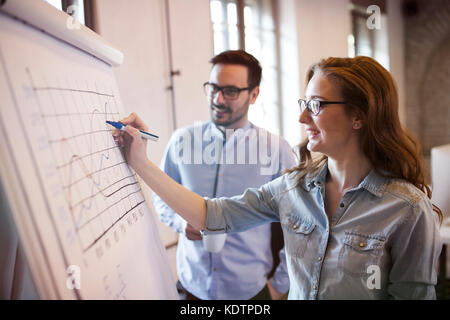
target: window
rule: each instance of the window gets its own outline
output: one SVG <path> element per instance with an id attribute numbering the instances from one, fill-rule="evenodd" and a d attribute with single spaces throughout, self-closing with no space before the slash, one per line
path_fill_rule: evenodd
<path id="1" fill-rule="evenodd" d="M 249 118 L 252 123 L 273 133 L 280 134 L 280 102 L 279 77 L 276 29 L 274 19 L 274 0 L 210 0 L 214 39 L 214 54 L 227 50 L 243 49 L 256 57 L 261 63 L 263 70 L 260 95 L 255 104 L 249 110 Z"/>
<path id="2" fill-rule="evenodd" d="M 239 35 L 237 15 L 237 6 L 235 1 L 229 0 L 211 0 L 211 19 L 213 24 L 214 40 L 214 53 L 217 54 L 226 50 L 236 50 L 240 48 L 239 43 Z"/>
<path id="3" fill-rule="evenodd" d="M 75 18 L 79 22 L 94 30 L 93 15 L 93 0 L 44 0 L 48 3 L 58 9 L 67 13 Z"/>

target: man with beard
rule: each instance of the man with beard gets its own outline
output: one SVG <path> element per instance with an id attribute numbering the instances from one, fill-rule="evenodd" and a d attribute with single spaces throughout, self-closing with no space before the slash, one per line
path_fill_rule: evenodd
<path id="1" fill-rule="evenodd" d="M 294 156 L 288 143 L 283 139 L 257 127 L 248 121 L 249 106 L 255 102 L 259 94 L 262 69 L 257 59 L 243 50 L 223 52 L 209 60 L 213 64 L 208 83 L 204 83 L 204 88 L 211 114 L 211 121 L 179 129 L 173 134 L 161 163 L 161 169 L 176 181 L 196 193 L 209 198 L 238 195 L 250 187 L 257 187 L 280 176 L 282 171 L 295 165 Z M 177 286 L 182 299 L 278 299 L 289 290 L 289 281 L 286 267 L 284 250 L 272 250 L 276 241 L 283 246 L 280 226 L 267 224 L 244 232 L 228 234 L 224 246 L 219 252 L 213 253 L 205 250 L 202 241 L 202 233 L 187 223 L 169 207 L 155 194 L 152 199 L 161 221 L 179 233 L 177 253 L 177 272 L 179 280 Z M 276 234 L 281 240 L 273 241 L 270 237 Z"/>

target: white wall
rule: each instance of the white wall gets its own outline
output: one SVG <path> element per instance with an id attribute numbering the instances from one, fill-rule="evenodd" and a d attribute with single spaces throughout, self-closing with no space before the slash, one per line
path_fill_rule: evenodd
<path id="1" fill-rule="evenodd" d="M 296 7 L 298 38 L 298 42 L 299 46 L 298 51 L 300 83 L 302 87 L 302 94 L 304 94 L 304 80 L 309 66 L 323 58 L 326 58 L 331 56 L 344 57 L 348 56 L 348 51 L 347 38 L 352 32 L 350 11 L 349 8 L 349 0 L 317 0 L 313 1 L 307 0 L 296 0 Z"/>
<path id="2" fill-rule="evenodd" d="M 169 5 L 173 56 L 173 66 L 174 70 L 180 70 L 180 75 L 174 78 L 177 127 L 182 127 L 192 124 L 197 121 L 204 121 L 209 119 L 210 115 L 203 90 L 202 84 L 209 80 L 209 76 L 211 65 L 208 61 L 214 56 L 213 45 L 213 38 L 212 25 L 210 21 L 210 11 L 209 0 L 168 0 Z"/>

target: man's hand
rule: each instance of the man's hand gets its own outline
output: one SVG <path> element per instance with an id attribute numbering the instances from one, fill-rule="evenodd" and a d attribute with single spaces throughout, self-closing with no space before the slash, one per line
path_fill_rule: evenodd
<path id="1" fill-rule="evenodd" d="M 185 229 L 185 233 L 186 237 L 190 240 L 202 240 L 202 236 L 199 230 L 195 229 L 192 225 L 188 224 L 187 224 Z"/>
<path id="2" fill-rule="evenodd" d="M 284 295 L 284 294 L 278 291 L 274 288 L 268 278 L 267 282 L 267 286 L 269 290 L 270 295 L 272 300 L 281 300 Z"/>

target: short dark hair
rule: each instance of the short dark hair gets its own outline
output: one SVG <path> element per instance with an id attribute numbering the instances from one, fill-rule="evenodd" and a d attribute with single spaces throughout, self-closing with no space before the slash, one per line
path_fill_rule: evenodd
<path id="1" fill-rule="evenodd" d="M 213 57 L 209 62 L 213 64 L 213 66 L 217 64 L 229 64 L 242 65 L 247 67 L 248 71 L 248 86 L 252 89 L 260 85 L 261 80 L 262 70 L 261 66 L 258 60 L 252 55 L 248 53 L 243 50 L 229 50 L 221 53 Z"/>

